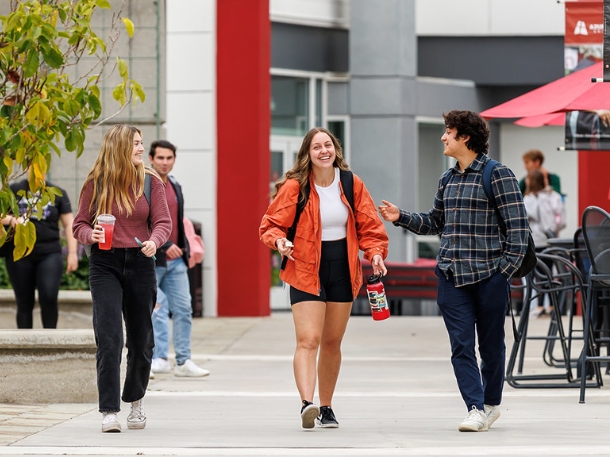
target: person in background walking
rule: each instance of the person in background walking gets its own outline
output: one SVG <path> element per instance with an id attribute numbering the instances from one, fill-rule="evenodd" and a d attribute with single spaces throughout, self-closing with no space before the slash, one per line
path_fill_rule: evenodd
<path id="1" fill-rule="evenodd" d="M 168 357 L 169 343 L 169 325 L 170 313 L 173 324 L 172 338 L 176 357 L 175 376 L 184 377 L 200 377 L 209 375 L 209 371 L 197 366 L 191 359 L 191 346 L 192 310 L 188 272 L 189 246 L 184 227 L 184 200 L 181 187 L 174 177 L 169 175 L 175 163 L 176 155 L 176 147 L 168 141 L 161 140 L 151 143 L 149 158 L 152 167 L 161 177 L 172 223 L 172 230 L 168 240 L 156 253 L 157 303 L 153 312 L 153 323 L 155 344 L 153 352 L 152 373 L 164 373 L 172 371 Z"/>
<path id="2" fill-rule="evenodd" d="M 559 233 L 566 225 L 566 217 L 565 206 L 561 195 L 545 183 L 544 175 L 540 170 L 534 169 L 529 172 L 526 181 L 526 191 L 523 197 L 534 242 L 537 253 L 543 251 L 547 246 L 547 239 L 557 237 Z M 551 315 L 552 308 L 549 297 L 545 296 L 544 304 L 539 306 L 538 297 L 533 297 L 530 303 L 530 318 L 536 318 L 542 315 Z M 552 269 L 552 261 L 545 261 L 548 267 Z"/>
<path id="3" fill-rule="evenodd" d="M 295 379 L 302 403 L 301 420 L 303 428 L 313 428 L 316 422 L 321 427 L 335 428 L 339 426 L 332 408 L 332 400 L 341 364 L 341 344 L 352 308 L 352 303 L 362 284 L 362 270 L 358 254 L 359 248 L 364 251 L 364 257 L 372 263 L 374 274 L 387 274 L 384 259 L 387 255 L 388 239 L 383 222 L 379 219 L 373 200 L 361 179 L 353 174 L 353 212 L 340 181 L 340 170 L 348 170 L 338 141 L 330 131 L 322 128 L 314 128 L 305 135 L 293 168 L 277 181 L 271 196 L 273 200 L 262 220 L 259 230 L 260 237 L 265 245 L 280 252 L 288 260 L 279 277 L 290 286 L 290 298 L 296 334 L 296 348 L 293 363 Z M 293 225 L 297 209 L 297 202 L 305 196 L 304 190 L 308 185 L 310 190 L 308 198 L 297 225 L 294 243 L 288 242 L 287 231 Z M 316 379 L 318 380 L 320 407 L 313 404 Z"/>
<path id="4" fill-rule="evenodd" d="M 549 186 L 561 195 L 561 184 L 559 176 L 550 172 L 544 167 L 542 165 L 545 159 L 544 154 L 539 149 L 532 149 L 525 152 L 522 157 L 525 169 L 528 173 L 532 170 L 539 170 L 542 174 L 544 179 L 545 187 Z M 522 194 L 525 195 L 526 189 L 526 176 L 519 181 L 519 188 Z"/>
<path id="5" fill-rule="evenodd" d="M 99 410 L 103 415 L 102 432 L 121 432 L 121 426 L 116 415 L 120 410 L 120 400 L 131 404 L 131 411 L 127 418 L 128 429 L 143 429 L 146 425 L 146 417 L 142 408 L 142 401 L 148 385 L 154 341 L 151 315 L 156 301 L 156 284 L 154 256 L 158 248 L 165 243 L 171 232 L 171 221 L 162 181 L 155 172 L 145 167 L 142 156 L 144 149 L 140 130 L 130 125 L 120 124 L 110 128 L 104 136 L 99 154 L 83 185 L 80 195 L 78 212 L 73 225 L 74 236 L 82 243 L 91 246 L 89 281 L 93 305 L 93 325 L 97 348 L 97 381 L 99 397 Z M 96 219 L 102 214 L 112 214 L 116 218 L 111 250 L 102 250 L 98 244 L 108 236 Z M 124 343 L 122 317 L 125 324 L 127 355 L 127 366 L 122 396 L 120 394 L 120 367 Z M 150 174 L 150 202 L 144 193 L 146 174 Z M 137 245 L 136 238 L 142 241 L 142 246 Z"/>
<path id="6" fill-rule="evenodd" d="M 6 266 L 17 304 L 16 320 L 18 329 L 33 329 L 33 310 L 36 302 L 35 293 L 37 289 L 43 328 L 56 328 L 58 319 L 58 296 L 62 275 L 64 269 L 59 223 L 63 226 L 68 252 L 65 272 L 69 274 L 78 268 L 77 248 L 78 244 L 72 234 L 72 224 L 74 219 L 69 198 L 66 191 L 47 181 L 46 187 L 57 187 L 62 194 L 55 196 L 54 202 L 47 203 L 43 208 L 41 214 L 34 210 L 29 220 L 36 228 L 36 242 L 31 253 L 17 261 L 13 260 L 13 240 L 8 241 L 6 248 Z M 19 215 L 10 214 L 2 220 L 3 224 L 14 228 L 19 224 L 23 224 L 28 205 L 34 204 L 39 199 L 39 195 L 30 191 L 28 180 L 24 179 L 9 186 L 18 199 Z M 20 198 L 17 192 L 25 192 Z"/>
<path id="7" fill-rule="evenodd" d="M 447 129 L 441 139 L 444 145 L 444 155 L 458 160 L 456 165 L 441 176 L 431 211 L 418 213 L 402 210 L 384 199 L 378 209 L 384 219 L 418 234 L 441 235 L 441 244 L 437 259 L 436 273 L 439 279 L 437 300 L 449 335 L 452 353 L 451 359 L 458 386 L 469 413 L 459 426 L 459 431 L 487 431 L 500 414 L 505 368 L 505 341 L 504 322 L 509 303 L 509 284 L 512 276 L 520 266 L 526 252 L 528 241 L 528 226 L 526 213 L 517 181 L 512 171 L 504 165 L 496 165 L 491 175 L 491 185 L 499 214 L 506 223 L 507 235 L 501 234 L 495 209 L 490 203 L 483 187 L 483 171 L 489 160 L 488 153 L 489 129 L 486 122 L 475 112 L 454 110 L 443 115 Z M 481 358 L 481 369 L 477 363 L 475 333 Z"/>

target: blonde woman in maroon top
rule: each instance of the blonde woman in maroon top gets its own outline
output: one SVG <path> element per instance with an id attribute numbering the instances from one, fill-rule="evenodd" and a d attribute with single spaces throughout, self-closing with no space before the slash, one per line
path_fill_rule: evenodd
<path id="1" fill-rule="evenodd" d="M 140 130 L 132 126 L 122 124 L 114 126 L 105 134 L 99 155 L 81 190 L 78 211 L 73 224 L 73 236 L 83 244 L 91 245 L 90 266 L 90 286 L 93 304 L 93 324 L 97 348 L 97 379 L 99 398 L 99 411 L 103 413 L 102 432 L 120 432 L 122 428 L 116 416 L 120 410 L 120 400 L 131 404 L 131 411 L 127 419 L 128 429 L 143 429 L 147 423 L 142 407 L 142 401 L 148 384 L 154 343 L 151 315 L 156 301 L 156 277 L 153 257 L 157 249 L 165 243 L 171 233 L 171 222 L 162 181 L 154 172 L 144 167 L 142 156 L 144 149 Z M 116 218 L 111 250 L 101 250 L 97 244 L 103 240 L 103 231 L 96 219 L 102 214 L 112 214 Z M 122 396 L 120 394 L 120 368 L 123 345 L 123 318 L 126 324 L 127 366 Z M 150 204 L 144 194 L 145 174 L 151 174 Z M 143 242 L 139 247 L 136 238 Z"/>

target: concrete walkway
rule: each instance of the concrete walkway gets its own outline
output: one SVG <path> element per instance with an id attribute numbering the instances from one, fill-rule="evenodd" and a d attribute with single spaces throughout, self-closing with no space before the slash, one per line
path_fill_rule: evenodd
<path id="1" fill-rule="evenodd" d="M 176 378 L 172 374 L 156 375 L 144 400 L 148 423 L 145 430 L 127 430 L 125 421 L 130 405 L 125 405 L 119 416 L 124 430 L 119 434 L 101 434 L 101 417 L 95 404 L 0 405 L 0 456 L 42 456 L 57 455 L 80 456 L 309 456 L 465 456 L 482 455 L 505 456 L 582 456 L 610 454 L 610 389 L 588 389 L 586 404 L 578 404 L 578 389 L 516 389 L 506 386 L 500 417 L 488 433 L 459 433 L 456 428 L 467 412 L 458 393 L 449 358 L 449 345 L 441 317 L 392 317 L 386 321 L 375 322 L 369 317 L 351 317 L 343 347 L 343 363 L 333 406 L 340 424 L 340 429 L 301 429 L 299 416 L 300 402 L 292 376 L 292 355 L 294 348 L 293 324 L 290 313 L 277 313 L 268 318 L 207 318 L 194 320 L 193 339 L 193 360 L 212 371 L 209 377 L 197 379 Z M 525 366 L 527 373 L 557 373 L 542 363 L 542 344 L 533 341 L 528 347 Z M 530 334 L 547 332 L 548 319 L 532 321 Z M 507 319 L 507 347 L 512 346 L 512 330 Z"/>

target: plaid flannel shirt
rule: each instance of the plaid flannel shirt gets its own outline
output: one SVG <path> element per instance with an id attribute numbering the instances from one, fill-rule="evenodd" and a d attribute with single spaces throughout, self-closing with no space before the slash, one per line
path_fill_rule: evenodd
<path id="1" fill-rule="evenodd" d="M 521 192 L 514 174 L 509 168 L 501 164 L 495 167 L 491 176 L 491 183 L 496 204 L 500 214 L 506 225 L 507 232 L 505 237 L 501 232 L 494 207 L 490 206 L 488 198 L 483 187 L 483 167 L 489 160 L 486 154 L 480 153 L 470 165 L 462 172 L 458 165 L 448 170 L 441 176 L 432 209 L 427 212 L 416 213 L 401 210 L 399 219 L 393 224 L 407 229 L 417 234 L 441 234 L 440 248 L 437 258 L 438 266 L 447 276 L 449 269 L 452 273 L 457 287 L 479 282 L 493 275 L 498 269 L 509 280 L 518 268 L 526 252 L 528 239 L 529 224 Z M 444 189 L 442 185 L 443 177 L 451 175 Z"/>

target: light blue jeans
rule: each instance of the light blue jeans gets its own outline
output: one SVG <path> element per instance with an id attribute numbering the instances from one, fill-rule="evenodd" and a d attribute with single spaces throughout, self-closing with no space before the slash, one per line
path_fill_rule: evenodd
<path id="1" fill-rule="evenodd" d="M 156 267 L 157 287 L 157 303 L 161 306 L 155 307 L 152 317 L 155 344 L 152 358 L 161 358 L 168 359 L 169 343 L 169 317 L 171 313 L 173 323 L 172 336 L 177 365 L 181 365 L 191 357 L 190 347 L 192 320 L 192 310 L 190 288 L 186 265 L 182 258 L 167 261 L 167 267 Z"/>

